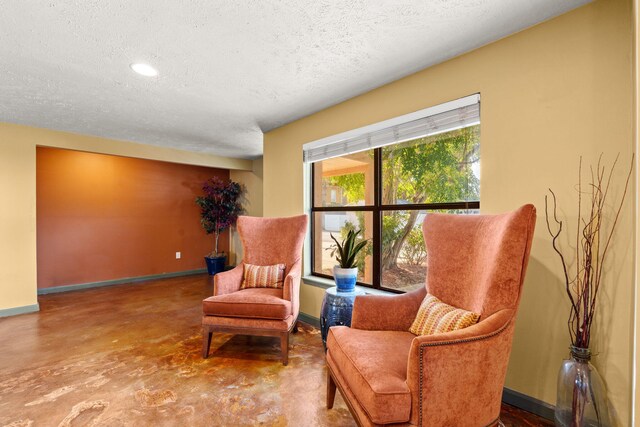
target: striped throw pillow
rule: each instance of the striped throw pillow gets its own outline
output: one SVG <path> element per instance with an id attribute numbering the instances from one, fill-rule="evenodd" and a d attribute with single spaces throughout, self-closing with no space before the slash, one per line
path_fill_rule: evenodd
<path id="1" fill-rule="evenodd" d="M 254 288 L 282 288 L 284 279 L 285 264 L 278 264 L 266 266 L 259 266 L 245 263 L 244 266 L 243 281 L 241 285 L 241 289 Z"/>
<path id="2" fill-rule="evenodd" d="M 476 323 L 480 316 L 478 314 L 451 306 L 441 301 L 433 295 L 427 294 L 420 306 L 418 313 L 409 331 L 416 335 L 429 335 L 451 331 L 468 327 Z"/>

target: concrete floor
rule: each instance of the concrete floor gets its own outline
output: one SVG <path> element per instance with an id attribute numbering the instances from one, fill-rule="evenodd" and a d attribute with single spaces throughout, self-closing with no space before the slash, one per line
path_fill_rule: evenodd
<path id="1" fill-rule="evenodd" d="M 319 331 L 303 324 L 299 333 L 291 336 L 288 367 L 279 363 L 279 340 L 271 338 L 214 334 L 209 360 L 201 359 L 200 300 L 212 294 L 212 280 L 206 275 L 185 277 L 39 296 L 41 312 L 0 319 L 0 426 L 214 426 L 351 426 L 355 424 L 339 394 L 332 410 L 325 409 L 325 376 L 324 357 Z M 506 425 L 552 425 L 523 412 L 505 407 L 502 417 Z"/>

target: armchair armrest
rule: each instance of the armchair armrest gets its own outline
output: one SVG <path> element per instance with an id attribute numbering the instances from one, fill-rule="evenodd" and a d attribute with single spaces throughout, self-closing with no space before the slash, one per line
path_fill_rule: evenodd
<path id="1" fill-rule="evenodd" d="M 242 263 L 231 270 L 219 273 L 214 276 L 214 286 L 213 295 L 216 296 L 231 293 L 239 290 L 242 283 L 244 268 Z"/>
<path id="2" fill-rule="evenodd" d="M 292 266 L 284 280 L 283 291 L 283 299 L 285 299 L 292 302 L 292 314 L 297 317 L 299 310 L 299 299 L 301 276 L 302 261 L 299 258 Z"/>
<path id="3" fill-rule="evenodd" d="M 515 311 L 511 309 L 503 309 L 470 327 L 446 333 L 427 336 L 418 336 L 413 341 L 409 355 L 407 371 L 407 382 L 412 394 L 412 423 L 427 422 L 437 425 L 468 425 L 468 414 L 474 414 L 474 423 L 478 425 L 489 425 L 496 420 L 499 414 L 501 398 L 511 347 L 514 325 L 513 318 Z"/>
<path id="4" fill-rule="evenodd" d="M 417 290 L 403 294 L 390 296 L 374 295 L 357 296 L 354 302 L 351 324 L 351 327 L 355 329 L 374 330 L 401 330 L 408 331 L 414 320 L 421 303 L 426 294 L 426 289 L 423 287 Z"/>

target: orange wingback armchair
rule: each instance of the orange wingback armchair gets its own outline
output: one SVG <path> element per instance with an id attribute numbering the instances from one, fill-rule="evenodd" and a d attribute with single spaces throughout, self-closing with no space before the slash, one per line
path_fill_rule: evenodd
<path id="1" fill-rule="evenodd" d="M 536 212 L 532 205 L 526 205 L 514 212 L 498 215 L 462 215 L 428 214 L 423 224 L 423 232 L 428 254 L 426 285 L 418 290 L 398 296 L 359 295 L 355 300 L 351 327 L 337 326 L 330 329 L 327 342 L 327 407 L 332 408 L 337 385 L 358 425 L 481 426 L 496 425 L 499 420 L 502 393 L 512 341 L 516 311 L 518 306 L 535 226 Z M 427 292 L 448 304 L 481 314 L 478 323 L 465 329 L 426 336 L 416 336 L 408 331 Z"/>
<path id="2" fill-rule="evenodd" d="M 289 332 L 295 327 L 299 311 L 299 292 L 301 276 L 302 249 L 307 227 L 307 215 L 301 215 L 287 218 L 263 218 L 242 216 L 237 219 L 237 228 L 244 250 L 243 262 L 231 270 L 217 274 L 214 278 L 214 295 L 203 301 L 203 357 L 207 359 L 213 332 L 280 337 L 282 362 L 285 366 L 288 362 L 288 352 Z M 240 289 L 243 278 L 243 263 L 263 266 L 284 263 L 285 267 L 283 288 L 256 288 Z"/>

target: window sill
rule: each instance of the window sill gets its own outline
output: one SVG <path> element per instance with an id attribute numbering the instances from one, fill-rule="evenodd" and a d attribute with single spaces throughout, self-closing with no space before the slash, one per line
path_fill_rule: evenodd
<path id="1" fill-rule="evenodd" d="M 302 280 L 304 284 L 325 289 L 336 286 L 333 280 L 315 276 L 308 275 L 303 277 Z M 367 294 L 380 295 L 385 295 L 389 296 L 394 295 L 399 295 L 396 293 L 390 292 L 378 289 L 360 286 L 356 286 L 356 289 L 363 291 Z"/>

